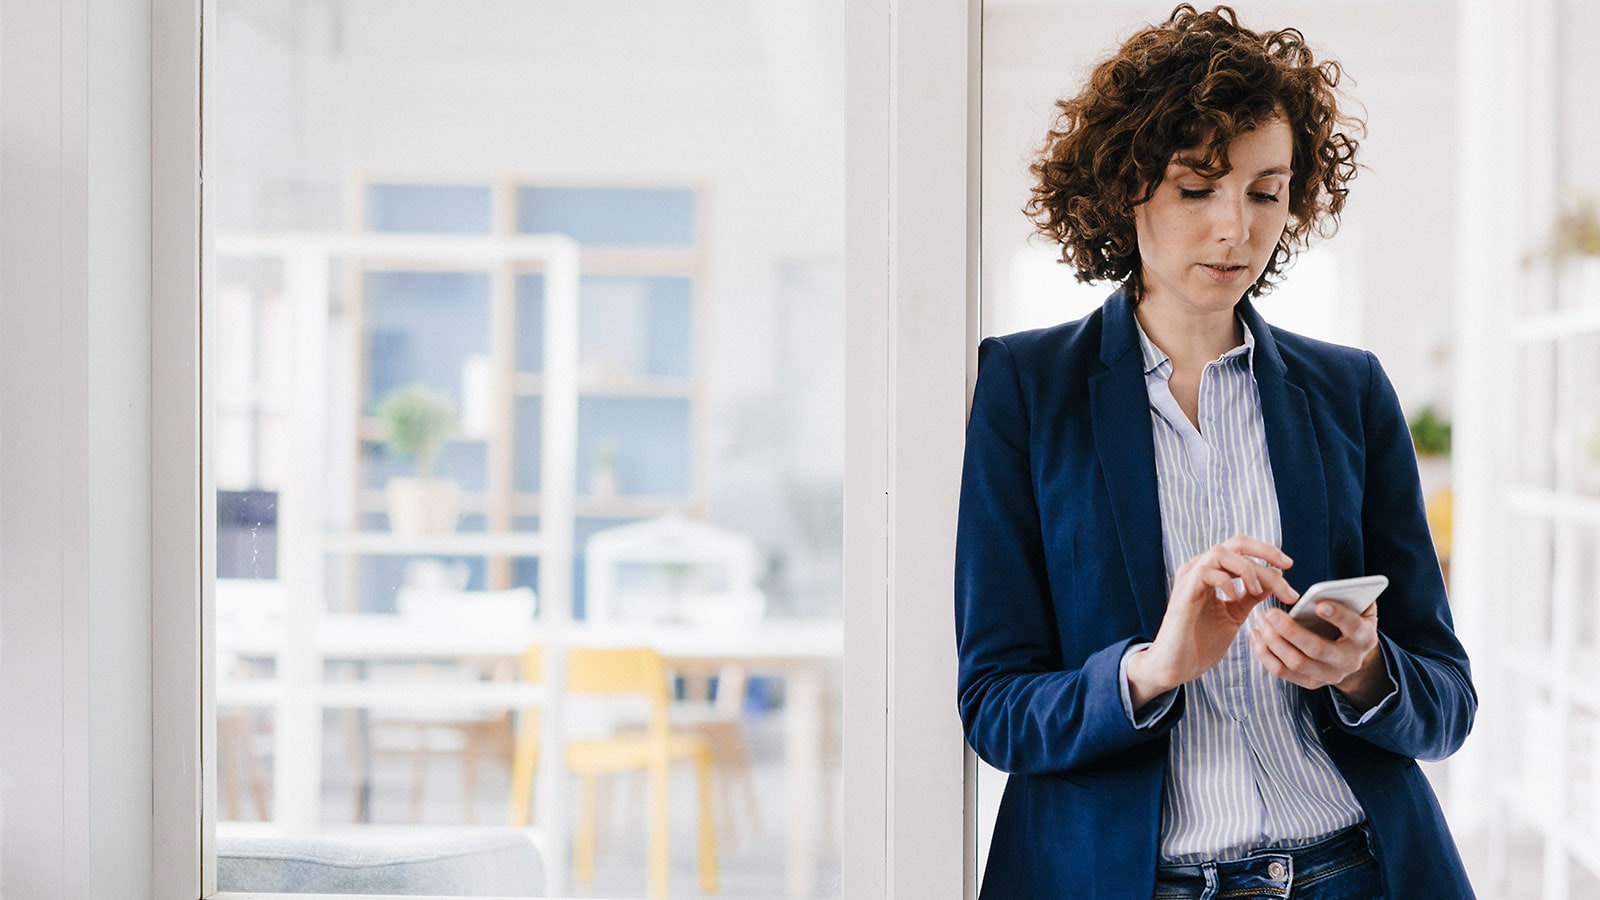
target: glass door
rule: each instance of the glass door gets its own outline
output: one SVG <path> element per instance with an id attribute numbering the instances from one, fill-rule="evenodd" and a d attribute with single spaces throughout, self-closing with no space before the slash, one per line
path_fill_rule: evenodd
<path id="1" fill-rule="evenodd" d="M 590 896 L 838 897 L 844 358 L 844 4 L 733 3 L 670 8 L 631 0 L 573 6 L 420 0 L 217 0 L 216 38 L 204 65 L 213 116 L 205 122 L 206 184 L 215 192 L 206 343 L 217 520 L 214 638 L 216 860 L 219 891 Z"/>

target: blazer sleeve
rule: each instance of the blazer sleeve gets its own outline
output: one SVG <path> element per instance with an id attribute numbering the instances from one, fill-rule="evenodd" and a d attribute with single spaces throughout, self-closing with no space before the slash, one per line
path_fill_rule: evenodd
<path id="1" fill-rule="evenodd" d="M 1361 513 L 1366 571 L 1388 575 L 1392 584 L 1378 602 L 1379 636 L 1388 671 L 1397 688 L 1397 703 L 1361 725 L 1338 724 L 1346 731 L 1377 746 L 1399 754 L 1425 760 L 1442 759 L 1457 750 L 1471 729 L 1478 704 L 1466 654 L 1455 634 L 1442 577 L 1426 521 L 1413 446 L 1395 390 L 1374 355 L 1366 353 L 1370 376 L 1365 415 L 1366 429 L 1365 482 Z"/>
<path id="2" fill-rule="evenodd" d="M 989 338 L 980 346 L 978 375 L 968 427 L 961 488 L 956 551 L 956 626 L 959 661 L 959 704 L 967 739 L 979 756 L 1002 771 L 1026 774 L 1058 772 L 1093 763 L 1165 734 L 1181 715 L 1183 697 L 1153 726 L 1136 729 L 1121 706 L 1120 657 L 1138 635 L 1113 643 L 1072 664 L 1064 660 L 1045 560 L 1045 550 L 1030 451 L 1030 421 L 1015 361 L 1003 339 Z"/>

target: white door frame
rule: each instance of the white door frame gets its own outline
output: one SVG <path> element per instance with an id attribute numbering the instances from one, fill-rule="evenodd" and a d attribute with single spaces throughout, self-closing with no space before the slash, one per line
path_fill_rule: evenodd
<path id="1" fill-rule="evenodd" d="M 847 416 L 845 504 L 845 760 L 844 897 L 946 900 L 973 894 L 974 846 L 967 810 L 967 759 L 957 713 L 953 599 L 955 522 L 970 362 L 977 335 L 981 0 L 887 1 L 849 5 Z"/>
<path id="2" fill-rule="evenodd" d="M 211 618 L 210 586 L 214 580 L 215 493 L 205 455 L 200 412 L 205 386 L 201 355 L 204 242 L 209 240 L 201 163 L 201 130 L 205 109 L 199 61 L 203 41 L 209 51 L 210 33 L 202 26 L 215 21 L 213 0 L 149 0 L 151 18 L 152 273 L 152 434 L 153 708 L 155 756 L 152 779 L 156 844 L 152 880 L 155 900 L 192 900 L 215 891 L 215 859 L 203 866 L 202 842 L 211 844 L 215 809 L 214 718 L 202 675 L 202 659 L 209 659 L 210 629 L 200 625 Z"/>

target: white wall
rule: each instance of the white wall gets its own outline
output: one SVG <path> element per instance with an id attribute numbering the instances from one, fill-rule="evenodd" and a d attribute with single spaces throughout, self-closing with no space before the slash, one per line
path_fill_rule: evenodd
<path id="1" fill-rule="evenodd" d="M 149 4 L 143 0 L 0 1 L 0 385 L 0 711 L 0 895 L 25 899 L 149 897 L 151 863 L 150 496 Z"/>

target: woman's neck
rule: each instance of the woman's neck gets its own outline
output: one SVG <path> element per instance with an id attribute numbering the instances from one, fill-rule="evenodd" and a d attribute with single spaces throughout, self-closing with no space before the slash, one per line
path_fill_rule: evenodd
<path id="1" fill-rule="evenodd" d="M 1233 309 L 1200 313 L 1172 311 L 1157 304 L 1142 301 L 1135 309 L 1135 314 L 1146 335 L 1172 362 L 1174 369 L 1192 371 L 1197 370 L 1241 344 L 1243 338 L 1242 327 Z"/>

